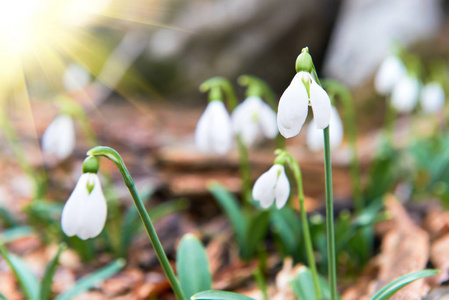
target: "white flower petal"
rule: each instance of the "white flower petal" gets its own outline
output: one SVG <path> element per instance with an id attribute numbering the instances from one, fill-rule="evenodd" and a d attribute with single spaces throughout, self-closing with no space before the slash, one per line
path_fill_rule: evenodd
<path id="1" fill-rule="evenodd" d="M 230 117 L 222 101 L 214 100 L 209 103 L 199 121 L 196 128 L 195 135 L 195 142 L 198 149 L 203 153 L 224 154 L 230 150 L 232 146 L 232 126 Z"/>
<path id="2" fill-rule="evenodd" d="M 331 110 L 331 102 L 329 97 L 326 91 L 313 80 L 310 86 L 310 100 L 316 126 L 320 129 L 325 129 L 329 125 Z"/>
<path id="3" fill-rule="evenodd" d="M 273 203 L 275 199 L 275 189 L 278 176 L 281 168 L 283 169 L 282 165 L 275 164 L 267 171 L 260 176 L 256 181 L 253 188 L 252 194 L 254 201 L 259 201 L 262 208 L 266 208 L 270 207 Z"/>
<path id="4" fill-rule="evenodd" d="M 195 143 L 198 150 L 204 153 L 207 153 L 211 151 L 211 146 L 209 140 L 209 136 L 210 124 L 209 126 L 211 116 L 210 115 L 210 109 L 209 104 L 206 108 L 206 109 L 200 118 L 197 124 L 195 132 Z"/>
<path id="5" fill-rule="evenodd" d="M 343 139 L 344 133 L 343 123 L 342 122 L 337 109 L 334 107 L 332 107 L 331 114 L 329 133 L 330 143 L 330 148 L 333 149 L 337 149 L 341 144 Z M 324 138 L 323 140 L 323 145 L 324 143 Z"/>
<path id="6" fill-rule="evenodd" d="M 290 138 L 297 135 L 300 131 L 306 119 L 308 111 L 308 95 L 305 87 L 302 81 L 302 76 L 299 71 L 295 76 L 288 88 L 284 92 L 279 102 L 277 118 L 277 123 L 280 133 L 286 138 Z"/>
<path id="7" fill-rule="evenodd" d="M 61 219 L 61 223 L 62 229 L 67 236 L 72 236 L 77 234 L 81 229 L 83 225 L 85 210 L 85 202 L 88 197 L 88 192 L 86 186 L 88 178 L 88 174 L 82 174 L 76 186 L 65 205 L 62 214 Z"/>
<path id="8" fill-rule="evenodd" d="M 324 149 L 324 143 L 323 130 L 321 129 L 317 129 L 314 120 L 312 119 L 307 128 L 307 130 L 306 143 L 309 149 L 313 151 L 319 151 Z M 332 126 L 331 125 L 330 130 L 332 130 Z"/>
<path id="9" fill-rule="evenodd" d="M 213 101 L 209 104 L 213 104 L 212 116 L 211 123 L 211 128 L 209 132 L 209 138 L 212 144 L 211 147 L 214 153 L 221 154 L 221 155 L 227 153 L 231 149 L 232 145 L 232 140 L 233 136 L 232 129 L 232 125 L 230 117 L 222 101 Z"/>
<path id="10" fill-rule="evenodd" d="M 71 236 L 76 235 L 83 240 L 97 236 L 102 230 L 106 221 L 107 211 L 107 205 L 102 190 L 100 182 L 96 174 L 88 173 L 84 173 L 80 178 L 75 188 L 64 207 L 61 219 L 61 225 L 63 230 L 66 235 Z M 90 194 L 89 193 L 87 187 L 87 183 L 95 185 Z"/>
<path id="11" fill-rule="evenodd" d="M 276 188 L 275 189 L 276 205 L 278 209 L 282 208 L 286 203 L 288 199 L 290 192 L 290 185 L 286 175 L 285 172 L 284 168 L 282 166 L 279 176 L 277 180 Z"/>
<path id="12" fill-rule="evenodd" d="M 266 138 L 272 139 L 276 137 L 278 133 L 276 114 L 267 103 L 262 103 L 260 108 L 259 115 L 259 123 L 261 127 L 262 131 Z"/>
<path id="13" fill-rule="evenodd" d="M 106 220 L 107 214 L 107 206 L 106 201 L 104 195 L 102 191 L 101 184 L 97 175 L 95 174 L 87 174 L 90 176 L 89 181 L 94 181 L 94 187 L 90 194 L 85 202 L 86 207 L 84 209 L 84 220 L 82 228 L 77 235 L 82 239 L 86 239 L 95 237 L 99 235 L 103 229 Z"/>
<path id="14" fill-rule="evenodd" d="M 65 114 L 61 114 L 56 117 L 48 127 L 44 133 L 42 139 L 42 148 L 43 152 L 49 155 L 53 155 L 62 160 L 66 158 L 71 155 L 74 149 L 76 140 L 75 133 L 74 125 L 71 117 Z"/>
<path id="15" fill-rule="evenodd" d="M 433 83 L 426 84 L 421 93 L 421 106 L 424 112 L 429 113 L 436 113 L 440 111 L 443 107 L 445 102 L 445 93 L 443 89 L 440 84 L 433 82 Z"/>
<path id="16" fill-rule="evenodd" d="M 67 68 L 64 73 L 63 78 L 63 82 L 64 86 L 68 91 L 72 92 L 80 90 L 84 88 L 89 84 L 90 80 L 90 75 L 88 71 L 84 68 L 81 66 L 77 64 L 72 64 L 67 67 Z"/>
<path id="17" fill-rule="evenodd" d="M 401 78 L 399 82 L 395 86 L 392 92 L 391 100 L 391 104 L 400 112 L 407 113 L 411 112 L 417 104 L 419 96 L 419 90 L 420 86 L 418 80 L 408 76 L 404 76 L 406 77 Z"/>
<path id="18" fill-rule="evenodd" d="M 338 148 L 341 144 L 343 139 L 344 132 L 343 131 L 343 125 L 337 110 L 333 105 L 331 111 L 331 116 L 329 124 L 330 148 L 334 149 Z M 306 144 L 310 150 L 315 151 L 320 151 L 324 149 L 324 143 L 323 130 L 316 128 L 314 120 L 309 123 L 307 130 Z"/>
<path id="19" fill-rule="evenodd" d="M 276 114 L 260 97 L 250 96 L 235 108 L 231 116 L 234 132 L 236 135 L 240 135 L 244 143 L 247 147 L 251 147 L 253 145 L 265 135 L 268 138 L 273 138 L 277 135 Z"/>
<path id="20" fill-rule="evenodd" d="M 374 82 L 376 91 L 382 95 L 388 95 L 401 78 L 407 74 L 406 68 L 400 59 L 395 56 L 389 56 L 384 60 L 379 68 L 378 72 L 376 73 Z"/>

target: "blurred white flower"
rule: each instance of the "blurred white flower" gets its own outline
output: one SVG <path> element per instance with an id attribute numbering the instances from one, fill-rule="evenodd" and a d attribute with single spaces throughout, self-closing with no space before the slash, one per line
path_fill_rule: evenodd
<path id="1" fill-rule="evenodd" d="M 433 82 L 425 85 L 421 92 L 421 106 L 424 112 L 429 113 L 436 113 L 442 109 L 444 105 L 445 101 L 445 94 L 444 90 L 440 84 L 435 82 Z"/>
<path id="2" fill-rule="evenodd" d="M 76 235 L 83 240 L 95 237 L 100 234 L 105 224 L 107 213 L 107 206 L 105 198 L 103 194 L 100 182 L 98 176 L 93 173 L 84 173 L 81 176 L 74 190 L 65 205 L 62 213 L 61 222 L 62 229 L 67 236 L 71 236 Z"/>
<path id="3" fill-rule="evenodd" d="M 298 72 L 293 79 L 290 85 L 284 92 L 279 102 L 277 121 L 278 127 L 280 132 L 286 139 L 297 135 L 300 131 L 306 119 L 308 112 L 309 104 L 312 108 L 316 126 L 320 129 L 325 129 L 329 124 L 331 105 L 329 97 L 325 90 L 313 80 L 310 73 L 304 72 Z M 310 99 L 306 89 L 305 84 L 310 84 Z"/>
<path id="4" fill-rule="evenodd" d="M 90 80 L 90 74 L 85 68 L 80 65 L 76 64 L 70 64 L 65 71 L 63 77 L 63 83 L 65 88 L 70 92 L 74 92 L 85 88 L 89 84 Z"/>
<path id="5" fill-rule="evenodd" d="M 283 166 L 279 164 L 274 164 L 269 170 L 261 175 L 257 180 L 254 185 L 252 193 L 254 200 L 259 201 L 262 208 L 267 208 L 271 206 L 275 202 L 278 209 L 282 208 L 286 203 L 288 199 L 290 192 L 290 186 Z"/>
<path id="6" fill-rule="evenodd" d="M 198 122 L 195 133 L 195 140 L 196 146 L 202 153 L 219 154 L 225 154 L 231 149 L 233 141 L 233 137 L 231 119 L 222 101 L 216 100 L 212 100 L 208 105 Z"/>
<path id="7" fill-rule="evenodd" d="M 233 130 L 235 134 L 240 134 L 243 142 L 248 147 L 253 145 L 263 136 L 270 139 L 275 138 L 278 132 L 276 121 L 276 114 L 260 97 L 252 96 L 246 99 L 235 108 L 231 115 Z"/>
<path id="8" fill-rule="evenodd" d="M 399 112 L 404 113 L 409 113 L 414 109 L 417 104 L 419 97 L 420 84 L 417 78 L 412 77 L 408 76 L 403 76 L 399 81 L 394 87 L 392 92 L 391 99 L 391 103 L 395 109 Z"/>
<path id="9" fill-rule="evenodd" d="M 66 114 L 61 114 L 57 116 L 47 128 L 43 135 L 42 140 L 42 149 L 44 153 L 49 155 L 53 155 L 62 160 L 70 156 L 74 149 L 76 140 L 75 133 L 74 125 L 71 117 Z"/>
<path id="10" fill-rule="evenodd" d="M 329 124 L 330 146 L 331 149 L 336 149 L 341 145 L 343 138 L 343 125 L 341 120 L 337 109 L 332 105 L 331 115 Z M 324 149 L 324 141 L 323 130 L 317 129 L 314 123 L 313 119 L 308 126 L 307 130 L 307 134 L 306 143 L 309 149 L 313 151 L 319 151 Z"/>
<path id="11" fill-rule="evenodd" d="M 403 77 L 408 74 L 406 68 L 400 59 L 393 55 L 388 57 L 383 61 L 378 70 L 375 76 L 374 85 L 375 83 L 375 88 L 378 93 L 382 95 L 387 95 L 391 93 L 394 87 L 399 81 Z"/>

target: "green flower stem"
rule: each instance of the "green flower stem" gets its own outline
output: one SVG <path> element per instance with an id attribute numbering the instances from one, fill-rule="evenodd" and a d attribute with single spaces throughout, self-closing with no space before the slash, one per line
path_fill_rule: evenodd
<path id="1" fill-rule="evenodd" d="M 337 291 L 336 268 L 336 250 L 335 243 L 334 220 L 333 202 L 332 179 L 332 173 L 331 156 L 329 136 L 329 126 L 324 129 L 324 141 L 325 163 L 325 169 L 326 203 L 326 223 L 328 259 L 328 269 L 329 283 L 331 295 L 331 300 L 337 300 L 338 295 Z"/>
<path id="2" fill-rule="evenodd" d="M 310 270 L 311 270 L 315 292 L 318 300 L 322 298 L 321 294 L 317 269 L 313 251 L 313 247 L 312 242 L 305 206 L 303 186 L 302 177 L 300 167 L 298 163 L 291 154 L 285 152 L 288 159 L 287 158 L 287 162 L 294 175 L 296 181 L 298 193 L 299 202 L 300 206 L 301 219 L 306 250 L 307 257 Z"/>
<path id="3" fill-rule="evenodd" d="M 119 170 L 125 183 L 129 190 L 135 205 L 143 222 L 149 237 L 157 256 L 174 292 L 177 299 L 180 300 L 187 300 L 183 293 L 178 280 L 175 275 L 162 246 L 150 218 L 136 189 L 134 182 L 121 157 L 114 149 L 108 147 L 98 146 L 88 151 L 86 155 L 97 156 L 104 156 L 113 162 Z"/>
<path id="4" fill-rule="evenodd" d="M 329 284 L 331 295 L 331 300 L 337 300 L 338 298 L 336 274 L 336 251 L 335 240 L 334 217 L 333 202 L 332 179 L 332 175 L 331 154 L 329 136 L 329 126 L 323 130 L 324 138 L 325 169 L 325 177 L 326 199 L 326 228 L 328 259 L 328 270 Z M 317 83 L 322 86 L 317 74 L 315 66 L 313 65 L 312 73 Z"/>
<path id="5" fill-rule="evenodd" d="M 244 143 L 243 143 L 242 139 L 239 134 L 236 139 L 237 139 L 238 148 L 239 156 L 239 163 L 241 175 L 242 183 L 242 196 L 244 205 L 251 207 L 252 197 L 252 192 L 251 171 L 251 167 L 249 159 L 248 150 Z"/>
<path id="6" fill-rule="evenodd" d="M 360 213 L 364 207 L 364 203 L 361 180 L 361 171 L 360 164 L 357 153 L 357 132 L 356 130 L 357 126 L 354 109 L 354 105 L 351 93 L 345 86 L 334 80 L 323 80 L 323 85 L 329 93 L 331 90 L 337 96 L 338 96 L 342 103 L 345 129 L 352 156 L 351 161 L 351 166 L 350 171 L 352 186 L 355 209 L 356 213 Z"/>

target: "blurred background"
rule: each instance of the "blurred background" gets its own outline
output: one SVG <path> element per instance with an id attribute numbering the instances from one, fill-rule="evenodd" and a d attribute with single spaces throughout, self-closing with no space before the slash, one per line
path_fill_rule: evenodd
<path id="1" fill-rule="evenodd" d="M 164 99 L 184 101 L 199 100 L 197 89 L 201 82 L 213 76 L 225 76 L 233 81 L 241 74 L 251 74 L 265 79 L 279 95 L 289 83 L 294 73 L 294 62 L 302 47 L 308 46 L 321 76 L 337 79 L 353 89 L 369 82 L 383 58 L 389 54 L 397 43 L 411 48 L 423 55 L 438 55 L 446 57 L 448 52 L 447 30 L 448 6 L 447 1 L 401 0 L 368 1 L 354 0 L 340 1 L 332 0 L 308 1 L 238 0 L 143 1 L 139 0 L 63 1 L 64 5 L 52 0 L 21 0 L 2 9 L 4 16 L 1 27 L 3 60 L 8 61 L 2 72 L 3 84 L 22 68 L 31 98 L 50 98 L 62 90 L 64 73 L 71 65 L 73 72 L 65 75 L 82 86 L 88 79 L 97 84 L 90 95 L 92 99 L 107 97 L 101 86 L 117 90 L 123 97 L 140 96 L 150 99 Z M 74 62 L 86 70 L 87 74 L 73 68 Z M 19 53 L 20 62 L 14 62 Z"/>

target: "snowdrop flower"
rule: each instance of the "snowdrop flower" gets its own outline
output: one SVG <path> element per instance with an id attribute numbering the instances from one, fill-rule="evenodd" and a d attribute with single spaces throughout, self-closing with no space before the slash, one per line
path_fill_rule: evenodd
<path id="1" fill-rule="evenodd" d="M 274 164 L 270 169 L 259 177 L 255 183 L 253 189 L 252 193 L 254 200 L 259 201 L 262 208 L 267 208 L 271 206 L 275 202 L 278 209 L 282 208 L 286 203 L 288 199 L 290 192 L 290 186 L 283 166 L 279 164 Z"/>
<path id="2" fill-rule="evenodd" d="M 332 106 L 329 131 L 330 137 L 330 148 L 334 149 L 338 148 L 341 144 L 343 139 L 343 125 L 341 120 L 337 109 L 333 106 Z M 310 150 L 315 151 L 319 151 L 324 149 L 324 144 L 323 131 L 316 128 L 314 120 L 312 120 L 308 126 L 307 130 L 307 134 L 306 143 Z"/>
<path id="3" fill-rule="evenodd" d="M 70 156 L 74 149 L 76 140 L 75 133 L 74 125 L 72 119 L 69 115 L 65 114 L 61 114 L 56 117 L 48 127 L 44 133 L 42 139 L 42 149 L 45 154 L 52 155 L 56 156 L 58 159 L 62 160 Z"/>
<path id="4" fill-rule="evenodd" d="M 74 92 L 83 89 L 89 84 L 90 80 L 90 75 L 88 71 L 80 65 L 76 64 L 72 64 L 68 66 L 68 67 L 65 71 L 63 77 L 63 83 L 65 88 L 70 92 Z"/>
<path id="5" fill-rule="evenodd" d="M 444 105 L 445 99 L 445 94 L 444 90 L 440 84 L 434 82 L 426 84 L 422 90 L 421 95 L 421 106 L 424 112 L 429 113 L 436 113 L 442 109 Z"/>
<path id="6" fill-rule="evenodd" d="M 387 95 L 391 93 L 394 87 L 399 81 L 403 77 L 407 74 L 406 68 L 400 59 L 396 56 L 393 55 L 388 57 L 383 61 L 376 74 L 374 82 L 376 91 L 382 95 Z"/>
<path id="7" fill-rule="evenodd" d="M 407 76 L 403 76 L 399 81 L 394 87 L 392 92 L 391 99 L 391 104 L 398 112 L 407 113 L 411 112 L 417 104 L 419 96 L 419 92 L 420 86 L 418 79 L 413 77 Z"/>
<path id="8" fill-rule="evenodd" d="M 105 198 L 103 194 L 100 182 L 96 172 L 98 169 L 98 161 L 93 157 L 88 157 L 85 162 L 93 158 L 96 162 L 96 170 L 85 170 L 84 165 L 83 166 L 83 172 L 74 190 L 65 205 L 62 213 L 61 222 L 62 229 L 67 236 L 71 236 L 76 235 L 83 240 L 95 237 L 100 234 L 105 224 L 107 213 L 107 206 Z"/>
<path id="9" fill-rule="evenodd" d="M 306 119 L 308 112 L 308 106 L 310 105 L 313 111 L 315 123 L 318 129 L 324 129 L 328 126 L 331 112 L 331 104 L 329 96 L 324 89 L 313 80 L 311 74 L 308 72 L 301 71 L 296 74 L 288 88 L 285 91 L 281 97 L 278 109 L 277 122 L 280 133 L 285 137 L 288 138 L 295 136 L 299 133 Z"/>
<path id="10" fill-rule="evenodd" d="M 197 125 L 195 133 L 195 140 L 196 146 L 202 153 L 221 154 L 225 154 L 232 148 L 232 128 L 231 119 L 222 101 L 218 100 L 214 100 L 209 102 L 208 106 L 200 118 Z"/>
<path id="11" fill-rule="evenodd" d="M 254 96 L 249 97 L 236 107 L 232 113 L 231 117 L 234 134 L 240 134 L 243 142 L 248 147 L 252 146 L 262 135 L 270 139 L 275 138 L 278 132 L 276 121 L 276 114 L 260 97 Z"/>

